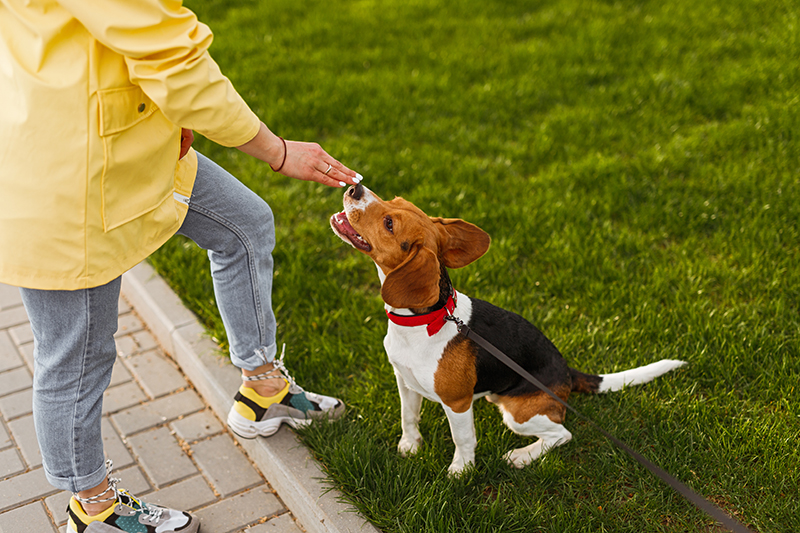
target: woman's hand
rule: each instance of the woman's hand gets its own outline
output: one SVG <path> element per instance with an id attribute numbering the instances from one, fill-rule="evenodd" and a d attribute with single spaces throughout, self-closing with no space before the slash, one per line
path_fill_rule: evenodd
<path id="1" fill-rule="evenodd" d="M 255 138 L 243 145 L 237 148 L 241 151 L 268 163 L 272 168 L 289 177 L 297 179 L 316 182 L 333 187 L 343 187 L 349 184 L 355 184 L 362 180 L 360 176 L 332 157 L 316 143 L 285 141 L 275 135 L 262 123 L 259 131 Z"/>
<path id="2" fill-rule="evenodd" d="M 188 152 L 193 142 L 194 138 L 193 131 L 189 129 L 183 128 L 181 131 L 181 143 L 179 159 L 182 159 Z"/>

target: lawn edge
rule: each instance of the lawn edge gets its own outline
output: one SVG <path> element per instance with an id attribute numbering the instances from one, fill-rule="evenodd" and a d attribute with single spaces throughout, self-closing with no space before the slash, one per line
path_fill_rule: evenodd
<path id="1" fill-rule="evenodd" d="M 123 275 L 122 294 L 152 333 L 165 351 L 176 361 L 192 384 L 221 420 L 225 420 L 233 401 L 233 395 L 241 383 L 239 371 L 225 358 L 220 356 L 217 347 L 193 313 L 186 309 L 178 297 L 148 263 L 143 262 Z M 309 533 L 375 533 L 379 531 L 352 507 L 342 502 L 342 494 L 325 483 L 323 470 L 289 428 L 283 427 L 271 438 L 241 439 L 233 435 L 305 530 Z"/>

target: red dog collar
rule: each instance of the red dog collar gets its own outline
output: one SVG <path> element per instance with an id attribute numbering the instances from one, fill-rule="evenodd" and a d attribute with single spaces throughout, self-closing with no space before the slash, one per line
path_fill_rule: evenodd
<path id="1" fill-rule="evenodd" d="M 426 314 L 406 316 L 398 315 L 387 310 L 386 312 L 389 320 L 397 325 L 411 327 L 426 325 L 428 336 L 432 336 L 439 332 L 446 322 L 445 317 L 450 315 L 454 312 L 456 305 L 456 294 L 453 290 L 444 307 Z"/>

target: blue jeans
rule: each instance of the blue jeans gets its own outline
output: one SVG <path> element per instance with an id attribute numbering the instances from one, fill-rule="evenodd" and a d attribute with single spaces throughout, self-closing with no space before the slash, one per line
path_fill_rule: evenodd
<path id="1" fill-rule="evenodd" d="M 105 285 L 77 291 L 52 291 L 21 289 L 23 301 L 31 323 L 35 341 L 33 399 L 34 421 L 47 479 L 54 487 L 74 493 L 95 487 L 102 482 L 106 474 L 101 432 L 102 397 L 109 383 L 116 354 L 114 335 L 116 331 L 121 277 Z M 207 158 L 199 154 L 198 172 L 187 215 L 179 233 L 188 237 L 208 251 L 217 302 L 229 339 L 232 362 L 238 367 L 251 370 L 273 360 L 276 352 L 275 334 L 276 324 L 271 303 L 273 263 L 271 253 L 275 245 L 273 215 L 267 204 L 235 178 Z"/>

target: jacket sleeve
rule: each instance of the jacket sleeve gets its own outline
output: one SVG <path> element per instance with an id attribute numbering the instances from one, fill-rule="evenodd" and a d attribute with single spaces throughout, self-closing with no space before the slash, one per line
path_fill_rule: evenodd
<path id="1" fill-rule="evenodd" d="M 132 83 L 139 85 L 170 121 L 178 126 L 191 129 L 224 146 L 238 146 L 254 138 L 258 131 L 260 122 L 216 64 L 207 51 L 213 39 L 212 33 L 206 25 L 199 22 L 193 12 L 182 6 L 182 0 L 106 0 L 91 2 L 84 0 L 58 0 L 101 44 L 124 56 Z"/>

